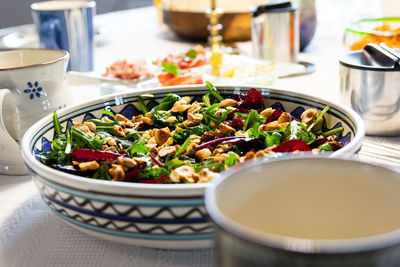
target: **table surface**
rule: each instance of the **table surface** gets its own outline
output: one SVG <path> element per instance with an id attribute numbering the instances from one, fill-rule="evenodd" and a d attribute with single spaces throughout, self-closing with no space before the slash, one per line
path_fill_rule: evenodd
<path id="1" fill-rule="evenodd" d="M 95 238 L 77 231 L 62 221 L 47 208 L 35 188 L 29 176 L 12 176 L 0 175 L 0 266 L 191 266 L 213 266 L 214 249 L 178 251 L 152 249 L 118 244 Z M 95 49 L 95 68 L 102 68 L 117 59 L 128 58 L 164 56 L 169 53 L 178 53 L 184 51 L 193 45 L 178 38 L 164 27 L 157 24 L 156 12 L 153 7 L 111 13 L 99 16 L 99 20 L 114 27 L 107 43 Z M 338 101 L 339 88 L 338 59 L 342 52 L 341 41 L 344 23 L 333 25 L 328 18 L 322 20 L 319 15 L 317 31 L 311 44 L 304 53 L 300 54 L 299 59 L 316 64 L 316 72 L 308 75 L 278 80 L 274 86 L 311 94 L 334 101 Z M 381 148 L 386 146 L 391 147 L 383 150 L 390 154 L 396 152 L 392 148 L 400 149 L 400 138 L 367 137 L 359 155 L 360 159 L 383 164 L 389 164 L 395 168 L 400 168 L 399 160 L 396 156 L 386 157 L 385 153 L 374 148 L 378 143 Z M 89 88 L 83 93 L 85 99 L 80 95 L 75 95 L 74 101 L 78 102 L 102 94 L 126 90 L 123 86 L 104 89 Z M 245 42 L 237 44 L 240 50 L 251 56 L 251 43 Z"/>

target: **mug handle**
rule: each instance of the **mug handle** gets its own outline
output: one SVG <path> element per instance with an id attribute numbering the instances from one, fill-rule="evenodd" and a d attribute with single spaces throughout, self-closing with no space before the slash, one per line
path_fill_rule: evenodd
<path id="1" fill-rule="evenodd" d="M 18 143 L 14 140 L 8 132 L 4 124 L 2 107 L 5 95 L 11 91 L 7 89 L 1 89 L 0 92 L 0 174 L 17 175 L 26 175 L 27 171 L 24 164 Z"/>

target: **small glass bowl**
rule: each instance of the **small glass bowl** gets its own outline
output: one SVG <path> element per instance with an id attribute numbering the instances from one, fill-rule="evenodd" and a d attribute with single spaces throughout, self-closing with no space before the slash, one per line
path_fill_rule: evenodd
<path id="1" fill-rule="evenodd" d="M 400 48 L 400 18 L 380 18 L 378 19 L 369 19 L 361 20 L 351 25 L 345 29 L 344 38 L 344 45 L 347 50 L 362 50 L 366 44 L 371 43 L 381 44 L 382 42 L 392 48 Z"/>

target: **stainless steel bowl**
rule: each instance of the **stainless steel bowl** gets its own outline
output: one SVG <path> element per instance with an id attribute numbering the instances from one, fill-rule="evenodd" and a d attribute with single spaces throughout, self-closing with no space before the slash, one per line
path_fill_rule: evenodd
<path id="1" fill-rule="evenodd" d="M 340 73 L 341 101 L 354 110 L 362 117 L 365 123 L 367 135 L 372 135 L 395 136 L 400 134 L 400 58 L 396 55 L 396 51 L 390 49 L 383 45 L 369 44 L 362 50 L 349 53 L 340 59 Z"/>

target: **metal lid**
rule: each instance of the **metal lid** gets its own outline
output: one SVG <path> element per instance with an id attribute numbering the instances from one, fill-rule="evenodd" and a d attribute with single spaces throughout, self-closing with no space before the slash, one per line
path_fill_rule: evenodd
<path id="1" fill-rule="evenodd" d="M 259 6 L 252 11 L 252 16 L 255 17 L 265 13 L 273 13 L 292 12 L 298 9 L 292 5 L 290 1 L 275 1 L 269 4 Z"/>
<path id="2" fill-rule="evenodd" d="M 400 71 L 400 56 L 395 50 L 391 49 L 384 44 L 379 45 L 372 43 L 365 46 L 364 50 L 360 50 L 348 53 L 343 57 L 339 60 L 340 64 L 347 67 L 357 69 L 375 71 Z"/>

